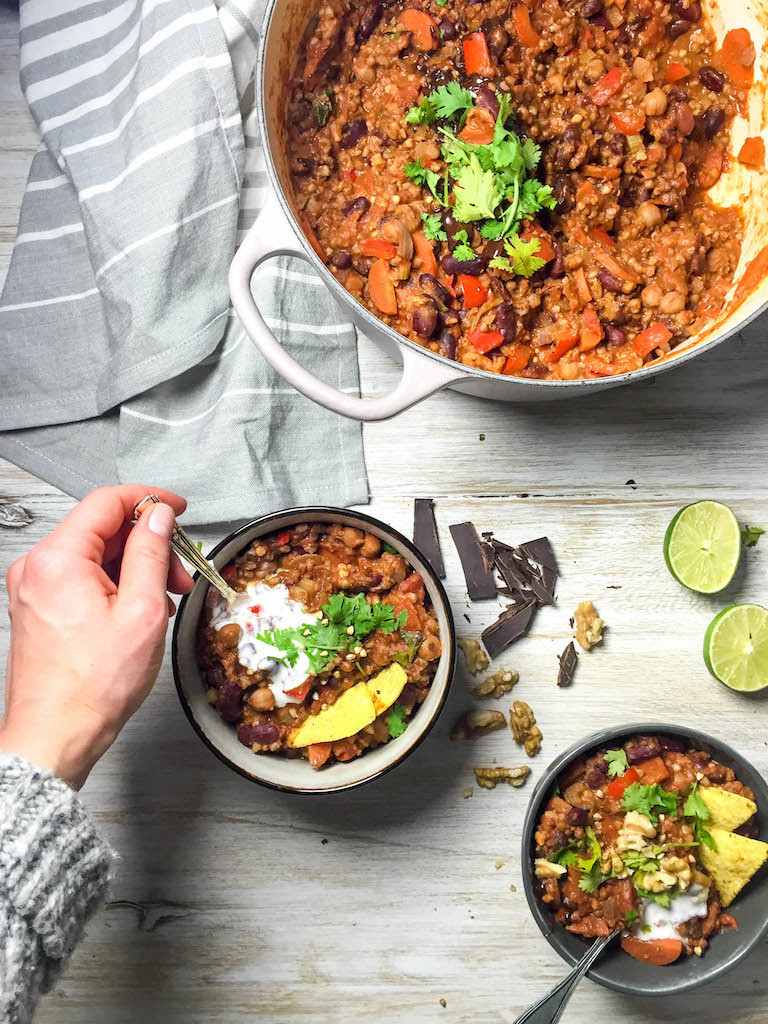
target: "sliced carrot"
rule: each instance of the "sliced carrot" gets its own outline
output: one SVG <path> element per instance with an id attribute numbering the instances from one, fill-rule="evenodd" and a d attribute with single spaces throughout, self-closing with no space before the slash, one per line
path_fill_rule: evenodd
<path id="1" fill-rule="evenodd" d="M 470 342 L 479 353 L 485 354 L 500 346 L 504 340 L 502 333 L 495 331 L 486 331 L 476 330 L 468 333 L 467 337 Z"/>
<path id="2" fill-rule="evenodd" d="M 589 287 L 584 269 L 580 267 L 574 272 L 574 279 L 576 283 L 579 300 L 583 306 L 592 301 L 591 291 Z"/>
<path id="3" fill-rule="evenodd" d="M 594 185 L 591 181 L 585 179 L 581 182 L 576 191 L 576 200 L 583 200 L 588 196 L 596 193 L 596 189 Z"/>
<path id="4" fill-rule="evenodd" d="M 634 765 L 640 777 L 640 781 L 646 785 L 652 785 L 661 782 L 669 777 L 669 772 L 663 759 L 660 755 Z"/>
<path id="5" fill-rule="evenodd" d="M 738 154 L 738 158 L 739 162 L 745 165 L 757 168 L 765 168 L 766 151 L 765 144 L 762 138 L 758 136 L 747 138 L 743 144 Z"/>
<path id="6" fill-rule="evenodd" d="M 375 188 L 375 176 L 373 170 L 370 168 L 362 173 L 356 172 L 355 182 L 357 187 L 356 192 L 357 195 L 364 195 L 368 197 L 372 194 Z"/>
<path id="7" fill-rule="evenodd" d="M 690 70 L 687 66 L 680 62 L 672 61 L 668 66 L 664 76 L 664 81 L 668 83 L 673 83 L 682 80 L 690 75 Z"/>
<path id="8" fill-rule="evenodd" d="M 513 374 L 522 370 L 527 366 L 530 360 L 532 353 L 529 346 L 521 343 L 513 343 L 507 355 L 506 360 L 502 369 L 502 373 L 507 374 Z"/>
<path id="9" fill-rule="evenodd" d="M 604 336 L 604 331 L 601 323 L 595 311 L 591 305 L 587 305 L 582 314 L 582 325 L 579 335 L 579 345 L 580 351 L 590 351 L 597 347 Z"/>
<path id="10" fill-rule="evenodd" d="M 327 761 L 331 754 L 332 745 L 331 742 L 310 744 L 307 749 L 309 762 L 312 767 L 321 767 Z"/>
<path id="11" fill-rule="evenodd" d="M 438 29 L 433 19 L 425 12 L 411 8 L 404 11 L 399 15 L 398 22 L 411 33 L 414 44 L 419 51 L 426 52 L 433 50 L 437 47 Z"/>
<path id="12" fill-rule="evenodd" d="M 306 215 L 302 213 L 298 217 L 301 228 L 314 251 L 324 263 L 327 263 L 328 257 L 323 247 L 319 241 Z"/>
<path id="13" fill-rule="evenodd" d="M 528 48 L 536 48 L 540 42 L 540 37 L 532 25 L 529 9 L 523 4 L 519 4 L 514 7 L 513 14 L 513 20 L 516 31 L 521 42 Z"/>
<path id="14" fill-rule="evenodd" d="M 578 244 L 590 250 L 598 262 L 621 280 L 638 283 L 636 277 L 596 243 L 591 242 L 582 228 L 578 226 L 572 229 L 572 235 Z"/>
<path id="15" fill-rule="evenodd" d="M 624 84 L 625 80 L 625 75 L 621 68 L 615 66 L 605 74 L 592 88 L 588 94 L 594 103 L 599 106 L 605 105 L 614 95 L 620 91 Z"/>
<path id="16" fill-rule="evenodd" d="M 383 260 L 379 259 L 371 267 L 368 278 L 368 288 L 371 300 L 381 312 L 390 315 L 396 315 L 398 310 L 395 287 L 391 278 L 389 264 Z"/>
<path id="17" fill-rule="evenodd" d="M 643 358 L 660 346 L 668 341 L 672 337 L 672 333 L 663 323 L 657 322 L 652 324 L 638 335 L 633 342 L 633 349 Z"/>
<path id="18" fill-rule="evenodd" d="M 495 118 L 489 109 L 478 107 L 472 107 L 468 112 L 465 126 L 458 137 L 465 142 L 474 145 L 488 145 L 494 140 Z"/>
<path id="19" fill-rule="evenodd" d="M 421 263 L 420 271 L 436 277 L 438 270 L 438 266 L 432 243 L 428 240 L 423 232 L 419 231 L 414 233 L 412 237 L 417 256 Z"/>
<path id="20" fill-rule="evenodd" d="M 558 336 L 553 346 L 541 355 L 542 361 L 551 364 L 557 362 L 564 354 L 577 345 L 578 341 L 578 337 L 576 331 L 571 328 L 565 328 Z"/>
<path id="21" fill-rule="evenodd" d="M 465 68 L 468 75 L 478 74 L 485 76 L 491 76 L 493 71 L 486 39 L 483 32 L 477 31 L 463 41 L 463 48 Z"/>
<path id="22" fill-rule="evenodd" d="M 602 180 L 612 180 L 620 177 L 621 173 L 621 169 L 617 167 L 608 167 L 592 164 L 585 164 L 584 171 L 588 176 Z"/>
<path id="23" fill-rule="evenodd" d="M 614 239 L 602 228 L 592 228 L 589 233 L 592 238 L 601 245 L 610 247 L 614 247 L 616 243 Z"/>
<path id="24" fill-rule="evenodd" d="M 369 238 L 361 241 L 359 247 L 362 254 L 371 257 L 376 257 L 385 260 L 389 260 L 393 259 L 396 253 L 396 247 L 393 243 L 380 239 Z"/>
<path id="25" fill-rule="evenodd" d="M 672 939 L 642 940 L 630 935 L 621 937 L 621 947 L 634 958 L 647 963 L 659 966 L 668 965 L 678 959 L 682 951 L 682 940 Z"/>
<path id="26" fill-rule="evenodd" d="M 644 111 L 638 107 L 634 107 L 612 113 L 611 120 L 615 127 L 621 132 L 627 135 L 639 134 L 644 128 L 646 121 L 646 116 Z"/>
<path id="27" fill-rule="evenodd" d="M 726 72 L 734 83 L 741 85 L 750 85 L 753 79 L 756 51 L 749 32 L 746 28 L 738 28 L 728 31 L 724 38 L 721 53 Z"/>

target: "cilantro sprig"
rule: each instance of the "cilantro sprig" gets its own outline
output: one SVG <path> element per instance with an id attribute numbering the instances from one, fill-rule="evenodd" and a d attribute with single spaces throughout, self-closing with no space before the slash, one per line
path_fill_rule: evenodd
<path id="1" fill-rule="evenodd" d="M 607 770 L 608 774 L 614 777 L 620 777 L 627 771 L 629 766 L 626 752 L 621 748 L 613 750 L 607 750 L 604 756 L 607 763 Z"/>
<path id="2" fill-rule="evenodd" d="M 360 645 L 361 640 L 377 629 L 387 633 L 402 629 L 408 620 L 405 610 L 396 616 L 392 605 L 384 602 L 373 605 L 369 604 L 362 593 L 352 597 L 339 593 L 331 595 L 327 603 L 322 606 L 322 617 L 313 623 L 258 634 L 256 638 L 276 650 L 273 659 L 293 667 L 303 653 L 307 656 L 310 674 L 317 675 L 340 653 Z"/>
<path id="3" fill-rule="evenodd" d="M 392 706 L 389 712 L 386 720 L 389 733 L 391 738 L 396 738 L 404 732 L 407 724 L 405 720 L 406 710 L 402 704 L 397 703 Z"/>
<path id="4" fill-rule="evenodd" d="M 698 782 L 694 782 L 683 806 L 683 816 L 693 818 L 692 824 L 695 840 L 700 844 L 705 845 L 716 851 L 716 843 L 710 832 L 705 828 L 703 823 L 709 821 L 711 815 L 708 807 L 698 792 Z"/>
<path id="5" fill-rule="evenodd" d="M 504 241 L 504 247 L 508 255 L 494 257 L 489 264 L 490 268 L 498 269 L 528 278 L 539 269 L 545 265 L 545 260 L 536 255 L 540 249 L 540 242 L 538 238 L 533 238 L 527 241 L 523 240 L 519 235 L 513 235 Z"/>
<path id="6" fill-rule="evenodd" d="M 661 813 L 671 815 L 677 812 L 680 794 L 675 791 L 666 791 L 657 783 L 649 786 L 636 782 L 628 786 L 622 797 L 622 807 L 627 811 L 633 810 L 644 815 L 655 825 Z"/>

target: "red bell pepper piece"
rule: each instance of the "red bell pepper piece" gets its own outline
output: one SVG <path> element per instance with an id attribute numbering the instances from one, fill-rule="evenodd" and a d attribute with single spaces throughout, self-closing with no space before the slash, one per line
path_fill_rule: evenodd
<path id="1" fill-rule="evenodd" d="M 605 789 L 605 795 L 614 799 L 618 800 L 629 786 L 640 779 L 639 772 L 633 767 L 629 767 L 625 773 L 620 777 L 613 780 Z"/>
<path id="2" fill-rule="evenodd" d="M 625 77 L 623 70 L 618 67 L 614 67 L 603 76 L 593 87 L 589 92 L 589 96 L 596 105 L 601 106 L 605 105 L 624 85 Z"/>
<path id="3" fill-rule="evenodd" d="M 298 700 L 304 700 L 310 690 L 312 683 L 312 679 L 308 678 L 305 682 L 291 689 L 283 691 L 285 694 Z"/>
<path id="4" fill-rule="evenodd" d="M 556 338 L 554 345 L 540 356 L 541 360 L 549 364 L 557 362 L 562 356 L 576 345 L 578 341 L 578 336 L 575 330 L 571 328 L 564 328 Z"/>
<path id="5" fill-rule="evenodd" d="M 277 534 L 275 540 L 276 544 L 281 545 L 287 544 L 290 539 L 290 530 L 286 529 Z"/>
<path id="6" fill-rule="evenodd" d="M 476 330 L 468 333 L 468 339 L 479 353 L 485 354 L 501 345 L 504 339 L 502 333 L 495 331 L 488 331 Z"/>
<path id="7" fill-rule="evenodd" d="M 513 14 L 513 20 L 516 31 L 523 45 L 529 48 L 534 48 L 540 43 L 540 37 L 533 26 L 530 17 L 530 13 L 527 7 L 523 4 L 519 4 L 514 7 Z"/>
<path id="8" fill-rule="evenodd" d="M 520 343 L 514 343 L 512 346 L 502 369 L 502 373 L 507 374 L 514 374 L 521 371 L 526 368 L 530 360 L 532 354 L 530 346 Z"/>
<path id="9" fill-rule="evenodd" d="M 463 43 L 464 58 L 467 75 L 479 74 L 487 77 L 494 75 L 486 39 L 484 33 L 479 31 L 469 36 Z"/>
<path id="10" fill-rule="evenodd" d="M 615 127 L 621 132 L 627 135 L 632 135 L 640 133 L 644 127 L 646 122 L 646 116 L 644 111 L 640 108 L 630 108 L 620 111 L 614 112 L 611 116 L 611 120 Z"/>
<path id="11" fill-rule="evenodd" d="M 672 336 L 672 333 L 663 323 L 657 322 L 652 324 L 638 335 L 633 342 L 633 347 L 638 354 L 643 358 L 655 349 L 669 340 Z"/>
<path id="12" fill-rule="evenodd" d="M 380 258 L 386 260 L 390 260 L 396 255 L 396 248 L 393 243 L 380 239 L 369 238 L 363 240 L 360 244 L 360 250 L 362 254 L 371 257 Z"/>
<path id="13" fill-rule="evenodd" d="M 489 291 L 477 277 L 468 275 L 458 275 L 457 280 L 458 286 L 462 293 L 465 310 L 478 307 L 484 304 L 489 299 Z"/>

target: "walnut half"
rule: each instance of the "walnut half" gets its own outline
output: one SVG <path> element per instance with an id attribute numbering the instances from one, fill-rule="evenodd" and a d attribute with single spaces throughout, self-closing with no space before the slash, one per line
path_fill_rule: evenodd
<path id="1" fill-rule="evenodd" d="M 464 653 L 468 671 L 473 675 L 485 670 L 489 666 L 489 661 L 487 655 L 477 640 L 465 637 L 459 637 L 457 640 L 458 645 Z"/>
<path id="2" fill-rule="evenodd" d="M 510 712 L 509 723 L 516 743 L 523 745 L 528 756 L 532 756 L 540 749 L 542 738 L 542 733 L 536 725 L 536 720 L 530 707 L 527 703 L 520 701 L 515 701 Z"/>
<path id="3" fill-rule="evenodd" d="M 583 650 L 588 651 L 602 640 L 602 633 L 605 623 L 598 615 L 592 601 L 586 600 L 579 603 L 573 617 L 575 638 Z"/>
<path id="4" fill-rule="evenodd" d="M 509 669 L 501 669 L 479 681 L 472 689 L 472 693 L 478 698 L 490 697 L 498 698 L 509 692 L 518 681 L 519 676 L 516 671 Z"/>
<path id="5" fill-rule="evenodd" d="M 522 786 L 530 773 L 531 769 L 527 766 L 511 767 L 473 768 L 478 786 L 488 789 L 494 789 L 499 782 L 505 782 L 516 788 Z"/>
<path id="6" fill-rule="evenodd" d="M 506 723 L 503 713 L 499 711 L 485 710 L 472 710 L 467 712 L 456 722 L 450 735 L 450 739 L 454 741 L 459 740 L 473 739 L 503 727 Z"/>

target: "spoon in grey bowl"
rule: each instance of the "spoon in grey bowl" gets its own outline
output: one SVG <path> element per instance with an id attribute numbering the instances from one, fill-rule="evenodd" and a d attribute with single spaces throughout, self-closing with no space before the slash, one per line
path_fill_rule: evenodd
<path id="1" fill-rule="evenodd" d="M 565 978 L 515 1020 L 514 1024 L 556 1024 L 560 1019 L 568 1001 L 577 985 L 609 944 L 619 933 L 614 931 L 610 935 L 596 939 Z"/>

